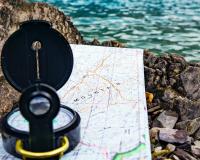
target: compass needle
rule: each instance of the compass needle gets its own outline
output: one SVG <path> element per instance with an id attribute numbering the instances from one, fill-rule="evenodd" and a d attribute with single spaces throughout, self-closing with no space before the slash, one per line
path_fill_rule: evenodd
<path id="1" fill-rule="evenodd" d="M 35 52 L 36 56 L 36 62 L 37 68 L 36 66 L 37 70 L 37 78 L 39 81 L 40 77 L 40 71 L 39 58 L 39 51 L 41 48 L 42 47 L 41 43 L 42 42 L 37 41 L 33 42 L 32 47 L 32 48 Z"/>

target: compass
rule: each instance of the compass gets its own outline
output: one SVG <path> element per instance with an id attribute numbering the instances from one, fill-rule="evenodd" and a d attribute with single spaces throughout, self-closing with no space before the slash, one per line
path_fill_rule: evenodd
<path id="1" fill-rule="evenodd" d="M 13 106 L 13 110 L 4 117 L 2 123 L 2 132 L 3 144 L 6 151 L 14 156 L 25 159 L 41 159 L 56 160 L 64 154 L 74 149 L 80 141 L 80 117 L 78 113 L 67 106 L 60 104 L 60 100 L 56 92 L 59 89 L 66 83 L 70 76 L 73 68 L 73 55 L 70 46 L 64 37 L 47 22 L 38 20 L 23 22 L 19 29 L 8 38 L 2 50 L 1 60 L 2 70 L 9 84 L 22 93 L 17 105 Z"/>

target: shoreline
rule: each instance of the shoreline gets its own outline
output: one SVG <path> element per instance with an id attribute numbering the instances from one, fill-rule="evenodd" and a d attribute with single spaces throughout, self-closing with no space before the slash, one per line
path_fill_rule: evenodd
<path id="1" fill-rule="evenodd" d="M 200 156 L 200 142 L 199 144 L 200 136 L 200 63 L 194 63 L 188 62 L 181 56 L 173 54 L 166 54 L 159 56 L 154 55 L 148 51 L 144 51 L 145 84 L 146 92 L 152 93 L 154 98 L 148 103 L 148 113 L 150 133 L 152 145 L 152 151 L 155 159 L 169 158 L 176 159 L 173 157 L 179 157 L 179 159 L 187 160 L 189 159 L 194 160 L 198 160 L 198 156 Z M 70 17 L 66 16 L 56 8 L 43 3 L 35 3 L 31 4 L 27 3 L 22 0 L 3 0 L 0 3 L 1 18 L 0 25 L 1 23 L 0 32 L 1 30 L 0 39 L 0 51 L 5 41 L 10 34 L 15 31 L 20 23 L 25 20 L 38 19 L 51 21 L 54 28 L 61 32 L 70 43 L 106 46 L 115 47 L 124 47 L 123 45 L 115 41 L 106 41 L 101 43 L 95 39 L 91 42 L 86 42 L 77 29 L 71 21 Z M 18 101 L 19 93 L 12 88 L 5 80 L 0 69 L 0 94 L 1 98 L 0 103 L 0 117 L 10 110 L 13 105 Z M 167 150 L 166 153 L 162 151 Z"/>

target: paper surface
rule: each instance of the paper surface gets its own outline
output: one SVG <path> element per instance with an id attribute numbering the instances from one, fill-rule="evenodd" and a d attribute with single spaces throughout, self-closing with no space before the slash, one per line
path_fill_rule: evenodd
<path id="1" fill-rule="evenodd" d="M 143 56 L 143 50 L 139 49 L 135 49 L 104 47 L 77 45 L 71 45 L 74 56 L 74 66 L 72 74 L 69 80 L 58 92 L 62 103 L 76 110 L 81 115 L 81 142 L 75 149 L 62 158 L 64 160 L 151 160 L 150 144 L 149 137 L 147 111 L 145 94 Z M 2 147 L 2 143 L 0 140 L 0 160 L 18 160 L 5 153 Z"/>

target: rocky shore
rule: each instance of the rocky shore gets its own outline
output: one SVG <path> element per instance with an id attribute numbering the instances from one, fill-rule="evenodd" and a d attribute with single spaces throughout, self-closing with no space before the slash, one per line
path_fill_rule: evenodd
<path id="1" fill-rule="evenodd" d="M 156 56 L 152 53 L 145 51 L 144 55 L 145 83 L 146 90 L 151 97 L 148 101 L 148 106 L 149 124 L 152 148 L 153 159 L 158 160 L 199 160 L 200 158 L 200 63 L 189 63 L 181 56 L 173 54 L 165 54 L 161 56 Z M 83 44 L 123 47 L 123 45 L 114 41 L 109 41 L 100 43 L 97 39 L 91 42 L 86 42 L 71 21 L 70 17 L 66 16 L 55 8 L 46 4 L 38 3 L 29 4 L 21 0 L 0 0 L 0 52 L 5 41 L 11 33 L 15 31 L 21 22 L 32 19 L 40 19 L 50 21 L 55 29 L 60 31 L 70 43 Z M 0 117 L 1 117 L 10 110 L 12 105 L 16 103 L 20 94 L 12 88 L 5 80 L 0 69 Z"/>

